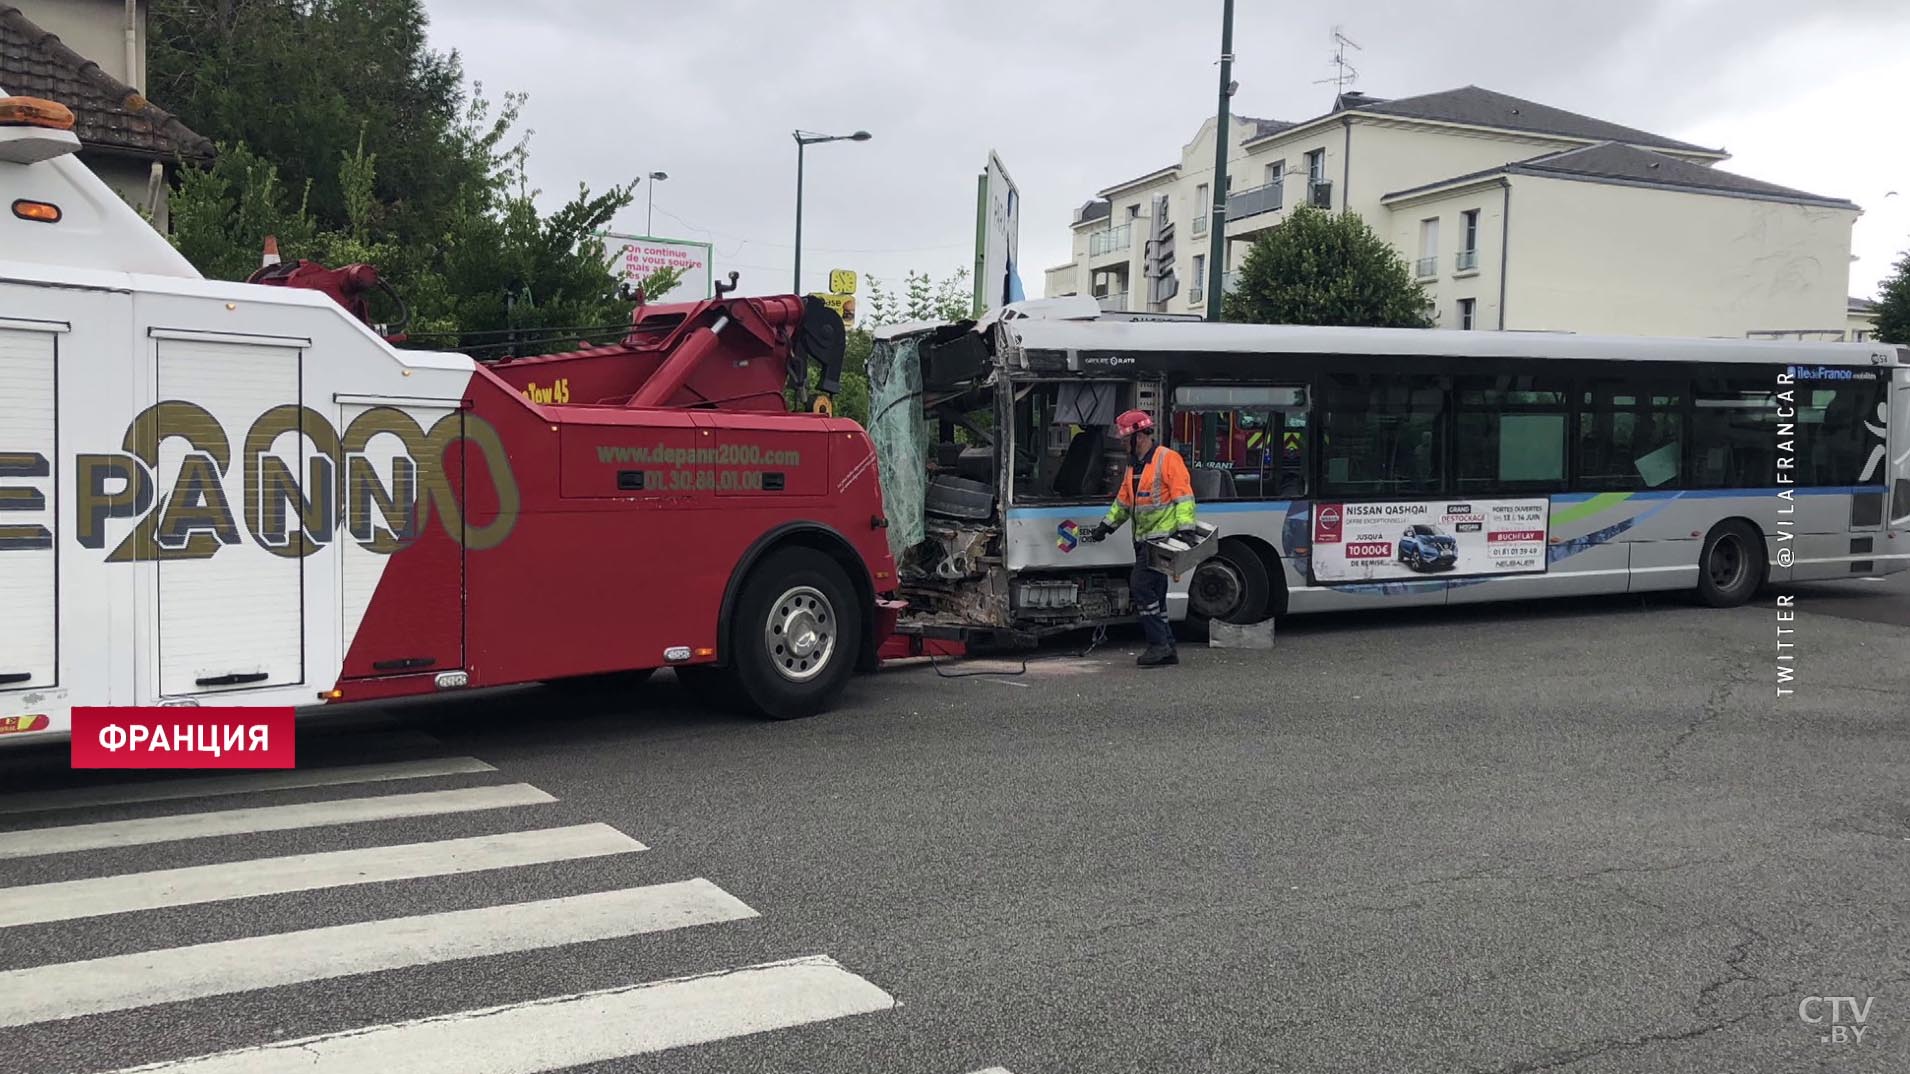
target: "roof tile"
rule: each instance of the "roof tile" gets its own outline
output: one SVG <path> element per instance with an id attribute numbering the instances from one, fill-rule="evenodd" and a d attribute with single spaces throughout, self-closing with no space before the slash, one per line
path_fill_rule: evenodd
<path id="1" fill-rule="evenodd" d="M 86 147 L 153 158 L 203 160 L 213 157 L 214 145 L 126 84 L 105 73 L 97 63 L 78 54 L 58 38 L 28 19 L 15 5 L 0 2 L 0 84 L 11 94 L 41 97 L 61 102 L 75 112 L 75 133 Z"/>

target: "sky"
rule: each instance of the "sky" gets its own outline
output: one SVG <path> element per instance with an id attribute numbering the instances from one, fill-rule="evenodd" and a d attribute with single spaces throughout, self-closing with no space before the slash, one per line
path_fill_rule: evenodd
<path id="1" fill-rule="evenodd" d="M 525 92 L 531 178 L 547 203 L 661 170 L 669 180 L 644 184 L 612 229 L 711 242 L 718 276 L 738 271 L 743 293 L 787 292 L 791 283 L 798 129 L 833 134 L 868 129 L 872 140 L 814 145 L 806 151 L 802 286 L 823 291 L 832 267 L 895 282 L 912 269 L 940 278 L 974 264 L 976 177 L 995 150 L 1021 193 L 1020 275 L 1031 298 L 1041 294 L 1043 269 L 1069 260 L 1071 212 L 1098 189 L 1170 164 L 1215 106 L 1222 1 L 784 0 L 427 0 L 434 48 L 459 52 L 466 74 L 488 93 Z M 1357 4 L 1238 0 L 1235 30 L 1235 114 L 1300 121 L 1330 110 L 1334 26 L 1356 43 L 1357 90 L 1394 98 L 1472 84 L 1730 152 L 1723 169 L 1859 204 L 1849 292 L 1868 297 L 1910 241 L 1910 140 L 1902 136 L 1902 105 L 1910 96 L 1910 3 L 1903 0 L 1369 0 Z"/>

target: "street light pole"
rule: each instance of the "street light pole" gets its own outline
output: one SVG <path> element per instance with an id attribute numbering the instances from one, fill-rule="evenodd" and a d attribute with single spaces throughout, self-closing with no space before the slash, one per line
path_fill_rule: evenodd
<path id="1" fill-rule="evenodd" d="M 662 171 L 652 171 L 647 177 L 650 181 L 650 186 L 648 190 L 648 197 L 646 219 L 646 236 L 654 236 L 653 220 L 654 216 L 654 190 L 657 182 L 669 179 L 668 174 Z"/>
<path id="2" fill-rule="evenodd" d="M 796 180 L 796 209 L 792 293 L 801 295 L 801 269 L 803 186 L 804 154 L 807 145 L 843 140 L 866 141 L 873 137 L 865 130 L 860 130 L 848 135 L 824 135 L 798 130 L 792 133 L 798 147 L 798 164 Z"/>
<path id="3" fill-rule="evenodd" d="M 1215 134 L 1215 160 L 1210 227 L 1210 242 L 1205 320 L 1219 322 L 1222 315 L 1226 244 L 1225 234 L 1228 137 L 1230 121 L 1230 98 L 1233 91 L 1231 76 L 1234 0 L 1223 0 L 1223 20 L 1221 53 L 1219 63 L 1218 117 Z"/>
<path id="4" fill-rule="evenodd" d="M 795 136 L 798 147 L 798 163 L 796 185 L 795 230 L 793 254 L 793 279 L 791 293 L 798 295 L 802 294 L 801 277 L 802 225 L 803 211 L 803 177 L 804 153 L 807 143 L 799 131 Z"/>

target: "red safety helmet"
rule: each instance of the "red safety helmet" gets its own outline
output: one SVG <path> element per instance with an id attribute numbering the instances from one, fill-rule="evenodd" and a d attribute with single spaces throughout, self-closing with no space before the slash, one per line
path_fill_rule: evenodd
<path id="1" fill-rule="evenodd" d="M 1139 432 L 1151 432 L 1154 428 L 1154 422 L 1148 413 L 1138 408 L 1121 413 L 1116 419 L 1115 430 L 1118 436 L 1127 437 Z"/>

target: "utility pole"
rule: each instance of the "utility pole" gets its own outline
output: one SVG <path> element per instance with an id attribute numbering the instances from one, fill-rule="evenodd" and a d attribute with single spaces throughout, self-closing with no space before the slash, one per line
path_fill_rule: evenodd
<path id="1" fill-rule="evenodd" d="M 1225 235 L 1228 139 L 1230 124 L 1230 98 L 1235 88 L 1231 77 L 1234 0 L 1223 0 L 1223 19 L 1215 148 L 1207 289 L 1206 320 L 1216 322 L 1221 321 L 1227 240 Z"/>

